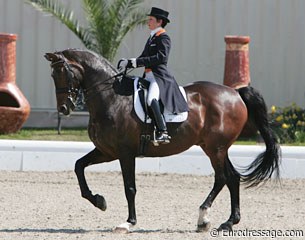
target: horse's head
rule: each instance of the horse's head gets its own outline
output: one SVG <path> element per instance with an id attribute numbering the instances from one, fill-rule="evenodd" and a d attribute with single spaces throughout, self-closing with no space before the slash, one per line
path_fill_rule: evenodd
<path id="1" fill-rule="evenodd" d="M 57 52 L 53 53 L 46 53 L 45 56 L 46 59 L 51 62 L 52 73 L 52 77 L 55 83 L 57 106 L 57 110 L 65 115 L 69 115 L 75 108 L 76 99 L 79 93 L 81 83 L 83 76 L 83 69 L 81 65 L 77 63 L 67 59 L 61 52 Z"/>

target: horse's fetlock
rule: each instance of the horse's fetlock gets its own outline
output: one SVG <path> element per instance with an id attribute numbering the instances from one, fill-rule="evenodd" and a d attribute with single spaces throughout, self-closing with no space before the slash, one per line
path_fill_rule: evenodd
<path id="1" fill-rule="evenodd" d="M 89 200 L 91 196 L 92 197 L 93 196 L 91 192 L 92 191 L 87 191 L 89 192 L 82 192 L 81 195 L 82 197 Z"/>
<path id="2" fill-rule="evenodd" d="M 205 210 L 209 209 L 209 207 L 205 205 L 201 205 L 199 208 L 199 210 L 203 211 L 207 211 Z"/>
<path id="3" fill-rule="evenodd" d="M 241 218 L 240 214 L 238 213 L 236 213 L 233 218 L 232 220 L 233 224 L 238 224 L 240 222 Z"/>
<path id="4" fill-rule="evenodd" d="M 137 220 L 133 218 L 134 219 L 129 219 L 126 221 L 132 224 L 132 225 L 136 225 L 137 224 Z"/>

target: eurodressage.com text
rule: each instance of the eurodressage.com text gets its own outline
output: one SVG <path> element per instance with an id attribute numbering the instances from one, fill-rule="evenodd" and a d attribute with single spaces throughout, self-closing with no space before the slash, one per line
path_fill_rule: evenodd
<path id="1" fill-rule="evenodd" d="M 255 230 L 249 229 L 238 230 L 224 231 L 219 231 L 215 228 L 210 231 L 211 238 L 212 237 L 240 237 L 240 238 L 247 237 L 267 237 L 273 239 L 284 237 L 290 237 L 299 238 L 304 237 L 304 231 L 302 230 L 277 230 L 273 229 L 265 230 L 259 229 Z"/>

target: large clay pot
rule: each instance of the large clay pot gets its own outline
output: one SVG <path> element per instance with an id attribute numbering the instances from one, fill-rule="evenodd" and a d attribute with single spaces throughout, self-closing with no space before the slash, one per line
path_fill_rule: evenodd
<path id="1" fill-rule="evenodd" d="M 16 43 L 17 35 L 13 34 L 0 33 L 0 134 L 15 133 L 21 128 L 23 124 L 27 119 L 29 115 L 30 111 L 30 105 L 16 84 Z"/>
<path id="2" fill-rule="evenodd" d="M 250 36 L 225 36 L 226 49 L 225 62 L 224 77 L 223 81 L 224 85 L 226 85 L 235 89 L 248 86 L 251 81 L 250 75 L 249 54 L 249 48 Z M 255 126 L 248 120 L 240 136 L 243 137 L 253 137 L 257 135 L 257 130 Z"/>
<path id="3" fill-rule="evenodd" d="M 249 48 L 250 36 L 225 36 L 226 48 L 225 62 L 224 79 L 224 85 L 226 85 L 236 89 L 241 87 L 248 86 L 250 83 L 249 56 Z"/>

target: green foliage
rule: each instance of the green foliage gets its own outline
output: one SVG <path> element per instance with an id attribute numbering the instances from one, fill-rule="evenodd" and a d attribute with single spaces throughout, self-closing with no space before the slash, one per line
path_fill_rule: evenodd
<path id="1" fill-rule="evenodd" d="M 82 42 L 87 48 L 101 55 L 111 61 L 113 61 L 119 47 L 126 34 L 137 26 L 145 23 L 147 18 L 146 14 L 148 10 L 139 7 L 144 0 L 82 0 L 83 8 L 85 12 L 87 20 L 86 27 L 82 27 L 78 20 L 74 16 L 73 11 L 69 10 L 57 0 L 24 0 L 38 10 L 49 13 L 59 20 L 71 30 Z"/>
<path id="2" fill-rule="evenodd" d="M 294 103 L 289 106 L 285 107 L 278 107 L 272 106 L 270 116 L 272 129 L 274 130 L 278 137 L 280 143 L 290 143 L 294 142 L 299 143 L 305 143 L 305 109 L 301 108 Z"/>

